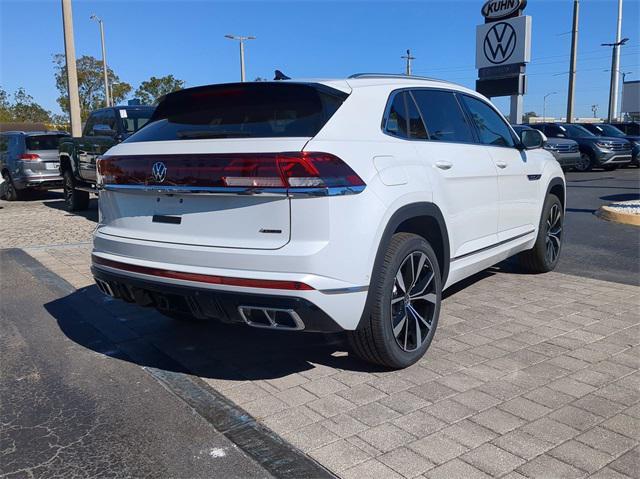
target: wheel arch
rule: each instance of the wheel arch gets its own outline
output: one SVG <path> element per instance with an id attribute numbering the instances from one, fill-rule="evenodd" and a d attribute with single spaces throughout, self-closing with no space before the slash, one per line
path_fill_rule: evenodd
<path id="1" fill-rule="evenodd" d="M 553 177 L 549 182 L 545 196 L 545 199 L 549 194 L 553 194 L 559 198 L 564 210 L 566 207 L 566 187 L 565 182 L 562 178 L 558 177 Z"/>

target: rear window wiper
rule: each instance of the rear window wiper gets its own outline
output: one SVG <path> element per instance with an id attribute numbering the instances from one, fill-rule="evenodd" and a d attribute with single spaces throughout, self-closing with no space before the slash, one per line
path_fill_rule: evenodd
<path id="1" fill-rule="evenodd" d="M 185 130 L 183 131 L 178 131 L 176 136 L 180 139 L 196 139 L 219 138 L 240 138 L 252 136 L 249 132 L 227 131 L 222 131 L 200 130 Z"/>

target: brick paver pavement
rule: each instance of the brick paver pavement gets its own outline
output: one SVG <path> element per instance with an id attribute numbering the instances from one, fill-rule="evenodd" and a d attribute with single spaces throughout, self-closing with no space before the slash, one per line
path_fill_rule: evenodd
<path id="1" fill-rule="evenodd" d="M 80 293 L 113 316 L 113 323 L 93 325 L 115 336 L 123 349 L 152 346 L 166 353 L 281 436 L 338 475 L 347 478 L 382 477 L 468 478 L 479 477 L 576 477 L 612 478 L 639 477 L 640 465 L 640 288 L 556 273 L 523 276 L 493 268 L 446 293 L 439 328 L 427 356 L 412 367 L 399 371 L 383 371 L 350 358 L 340 337 L 298 333 L 279 333 L 213 324 L 178 324 L 155 312 L 103 297 L 92 284 L 88 268 L 90 245 L 85 242 L 94 224 L 90 221 L 69 219 L 64 213 L 52 208 L 44 236 L 34 232 L 3 242 L 3 246 L 19 246 L 79 289 Z M 0 211 L 2 223 L 22 221 L 19 211 L 5 209 Z M 56 230 L 66 224 L 81 225 L 77 237 Z M 34 206 L 30 214 L 37 215 L 46 207 Z M 39 222 L 27 216 L 24 221 Z"/>

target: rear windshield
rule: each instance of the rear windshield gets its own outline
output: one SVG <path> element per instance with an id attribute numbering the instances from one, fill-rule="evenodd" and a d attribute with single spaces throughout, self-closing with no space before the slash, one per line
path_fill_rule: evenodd
<path id="1" fill-rule="evenodd" d="M 67 135 L 56 135 L 50 134 L 48 135 L 30 135 L 25 137 L 26 145 L 26 150 L 58 150 L 59 139 Z"/>
<path id="2" fill-rule="evenodd" d="M 160 103 L 148 124 L 125 141 L 132 142 L 216 138 L 313 137 L 319 131 L 340 106 L 347 96 L 342 92 L 318 84 L 256 83 L 245 83 L 200 87 L 183 90 L 167 95 Z"/>

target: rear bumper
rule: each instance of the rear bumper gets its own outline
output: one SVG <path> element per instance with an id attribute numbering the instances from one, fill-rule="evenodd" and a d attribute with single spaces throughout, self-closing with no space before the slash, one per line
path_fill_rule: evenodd
<path id="1" fill-rule="evenodd" d="M 47 189 L 58 188 L 62 186 L 62 179 L 58 172 L 48 174 L 42 174 L 24 175 L 14 178 L 13 181 L 17 189 L 32 188 L 38 188 Z"/>
<path id="2" fill-rule="evenodd" d="M 269 327 L 267 323 L 259 323 L 251 320 L 250 312 L 263 310 L 288 312 L 290 317 L 295 318 L 295 325 L 280 322 L 271 329 L 290 330 L 301 330 L 313 332 L 338 332 L 344 330 L 328 314 L 310 300 L 296 296 L 227 291 L 194 285 L 190 286 L 179 285 L 146 278 L 134 277 L 122 272 L 116 272 L 94 264 L 92 272 L 100 290 L 115 298 L 172 313 L 189 314 L 201 319 L 211 319 L 231 323 L 243 323 L 259 327 Z"/>

